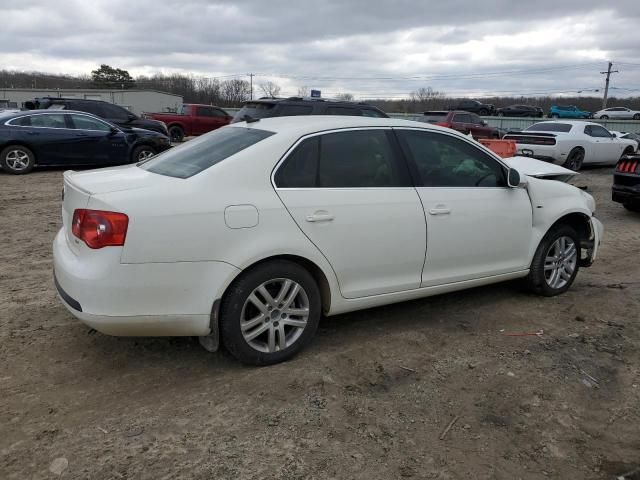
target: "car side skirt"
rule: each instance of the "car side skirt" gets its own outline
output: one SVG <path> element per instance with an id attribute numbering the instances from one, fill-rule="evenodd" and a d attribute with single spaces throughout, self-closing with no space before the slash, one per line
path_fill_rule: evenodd
<path id="1" fill-rule="evenodd" d="M 331 306 L 331 310 L 327 314 L 328 316 L 338 314 L 369 308 L 375 307 L 437 295 L 506 281 L 524 277 L 529 274 L 529 269 L 519 271 L 458 282 L 404 291 L 365 297 L 354 299 L 334 299 Z"/>

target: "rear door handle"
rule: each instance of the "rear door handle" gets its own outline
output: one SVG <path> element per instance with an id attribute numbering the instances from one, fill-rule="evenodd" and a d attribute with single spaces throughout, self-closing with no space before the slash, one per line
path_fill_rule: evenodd
<path id="1" fill-rule="evenodd" d="M 333 221 L 335 217 L 332 215 L 326 212 L 317 212 L 313 214 L 305 217 L 305 218 L 307 222 L 315 223 L 316 222 L 324 222 Z"/>
<path id="2" fill-rule="evenodd" d="M 437 207 L 429 210 L 429 214 L 434 215 L 446 215 L 451 213 L 451 209 L 444 207 Z"/>

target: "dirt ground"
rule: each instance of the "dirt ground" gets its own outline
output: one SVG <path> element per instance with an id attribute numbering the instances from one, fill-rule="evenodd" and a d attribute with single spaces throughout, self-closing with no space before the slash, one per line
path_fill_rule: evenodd
<path id="1" fill-rule="evenodd" d="M 52 283 L 51 243 L 60 223 L 61 170 L 37 171 L 24 177 L 0 175 L 0 478 L 194 479 L 610 479 L 640 467 L 640 218 L 610 201 L 611 169 L 591 169 L 575 183 L 587 186 L 598 202 L 598 215 L 607 229 L 599 260 L 592 268 L 581 271 L 572 289 L 564 296 L 547 299 L 524 294 L 513 284 L 505 284 L 323 319 L 313 346 L 288 363 L 261 369 L 243 367 L 225 353 L 209 354 L 192 338 L 113 338 L 94 332 L 73 318 L 57 300 Z M 540 331 L 542 336 L 512 336 L 507 334 Z"/>

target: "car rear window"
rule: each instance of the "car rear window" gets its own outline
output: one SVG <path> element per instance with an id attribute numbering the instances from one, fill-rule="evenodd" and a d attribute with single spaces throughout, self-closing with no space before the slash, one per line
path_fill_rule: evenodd
<path id="1" fill-rule="evenodd" d="M 526 128 L 524 131 L 538 131 L 561 132 L 570 132 L 572 126 L 571 124 L 559 123 L 544 122 L 540 123 L 536 123 Z"/>
<path id="2" fill-rule="evenodd" d="M 245 120 L 245 116 L 248 116 L 253 119 L 256 119 L 268 117 L 272 115 L 272 110 L 276 107 L 276 103 L 256 102 L 254 103 L 248 103 L 243 106 L 236 114 L 233 119 L 231 123 L 241 122 Z"/>
<path id="3" fill-rule="evenodd" d="M 179 178 L 188 178 L 199 173 L 274 134 L 273 132 L 251 128 L 237 127 L 226 127 L 214 131 L 208 134 L 166 151 L 144 162 L 137 164 L 141 168 L 157 174 Z"/>

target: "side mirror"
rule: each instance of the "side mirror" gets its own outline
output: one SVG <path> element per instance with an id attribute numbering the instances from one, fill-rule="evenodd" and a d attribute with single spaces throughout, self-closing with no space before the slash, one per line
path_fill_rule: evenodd
<path id="1" fill-rule="evenodd" d="M 516 169 L 510 168 L 508 171 L 507 180 L 508 186 L 511 188 L 517 188 L 520 184 L 520 177 L 519 173 Z"/>
<path id="2" fill-rule="evenodd" d="M 120 132 L 120 130 L 114 127 L 111 127 L 110 134 L 111 135 L 115 135 Z"/>
<path id="3" fill-rule="evenodd" d="M 614 133 L 611 133 L 612 138 L 616 138 L 618 136 Z"/>

